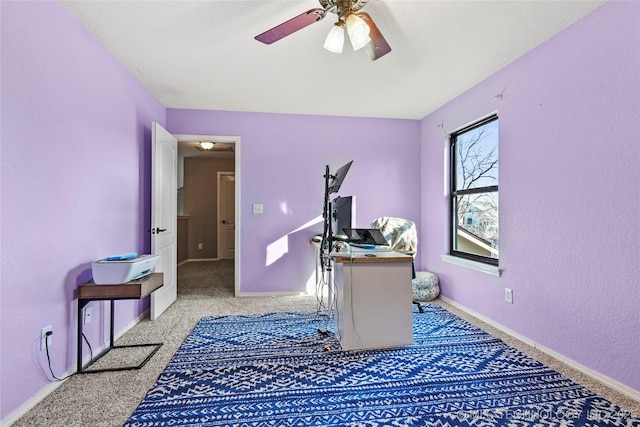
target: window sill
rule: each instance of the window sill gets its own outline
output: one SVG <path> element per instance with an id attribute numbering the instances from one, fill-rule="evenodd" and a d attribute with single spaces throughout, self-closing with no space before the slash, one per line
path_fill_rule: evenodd
<path id="1" fill-rule="evenodd" d="M 471 269 L 495 276 L 500 277 L 501 275 L 501 271 L 499 267 L 475 261 L 469 260 L 462 258 L 456 257 L 449 255 L 441 255 L 441 259 L 445 262 L 456 265 Z"/>

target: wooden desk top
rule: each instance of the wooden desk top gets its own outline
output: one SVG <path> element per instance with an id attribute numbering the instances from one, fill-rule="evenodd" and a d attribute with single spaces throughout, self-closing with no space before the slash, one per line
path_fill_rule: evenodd
<path id="1" fill-rule="evenodd" d="M 139 299 L 148 295 L 163 285 L 163 273 L 153 273 L 142 278 L 118 285 L 98 285 L 90 281 L 77 287 L 77 299 L 91 299 L 95 300 L 104 299 Z"/>
<path id="2" fill-rule="evenodd" d="M 398 252 L 388 251 L 359 251 L 361 250 L 351 253 L 333 252 L 329 255 L 338 263 L 385 263 L 408 262 L 412 262 L 414 258 L 410 255 L 406 255 Z"/>

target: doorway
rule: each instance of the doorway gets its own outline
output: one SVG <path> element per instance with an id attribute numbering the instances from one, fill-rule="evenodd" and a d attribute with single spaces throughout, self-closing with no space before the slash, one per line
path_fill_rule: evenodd
<path id="1" fill-rule="evenodd" d="M 240 245 L 238 232 L 240 221 L 240 180 L 241 176 L 240 163 L 240 137 L 234 136 L 175 134 L 178 141 L 178 160 L 177 181 L 179 205 L 178 214 L 183 215 L 194 225 L 189 233 L 189 260 L 212 260 L 233 259 L 234 271 L 234 292 L 236 296 L 240 294 Z M 215 189 L 215 194 L 205 197 L 214 210 L 209 220 L 216 222 L 202 224 L 202 217 L 192 212 L 180 210 L 181 198 L 189 200 L 190 188 L 184 189 L 185 179 L 185 164 L 192 165 L 196 163 L 211 170 L 205 170 L 206 176 L 213 176 L 213 179 L 206 179 L 207 185 Z M 225 208 L 220 212 L 219 200 L 220 190 L 217 177 L 221 171 L 226 178 L 222 190 L 227 192 L 226 199 L 232 201 L 232 206 Z M 199 144 L 202 142 L 213 142 L 215 149 L 206 149 L 207 144 Z M 220 240 L 227 251 L 221 251 Z M 231 167 L 220 166 L 222 163 Z"/>

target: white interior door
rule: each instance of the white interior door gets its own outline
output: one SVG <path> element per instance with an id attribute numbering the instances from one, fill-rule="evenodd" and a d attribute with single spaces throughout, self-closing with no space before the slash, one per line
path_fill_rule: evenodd
<path id="1" fill-rule="evenodd" d="M 234 259 L 235 249 L 235 172 L 218 172 L 218 216 L 219 220 L 218 229 L 218 257 L 221 259 Z"/>
<path id="2" fill-rule="evenodd" d="M 153 121 L 152 132 L 152 187 L 151 210 L 151 247 L 152 253 L 159 256 L 155 271 L 164 273 L 164 286 L 151 294 L 150 313 L 151 320 L 157 319 L 177 298 L 177 207 L 177 139 L 157 123 Z"/>

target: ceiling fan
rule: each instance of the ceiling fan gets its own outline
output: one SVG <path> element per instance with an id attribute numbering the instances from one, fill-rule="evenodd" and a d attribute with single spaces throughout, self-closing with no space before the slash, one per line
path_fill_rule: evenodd
<path id="1" fill-rule="evenodd" d="M 271 44 L 289 35 L 322 19 L 330 12 L 338 14 L 338 20 L 332 28 L 325 41 L 324 46 L 327 50 L 337 53 L 341 53 L 343 48 L 345 27 L 354 50 L 363 48 L 372 61 L 378 59 L 390 52 L 391 48 L 376 26 L 370 15 L 359 11 L 367 4 L 368 0 L 319 0 L 321 8 L 313 8 L 255 37 L 259 41 L 266 44 Z"/>

